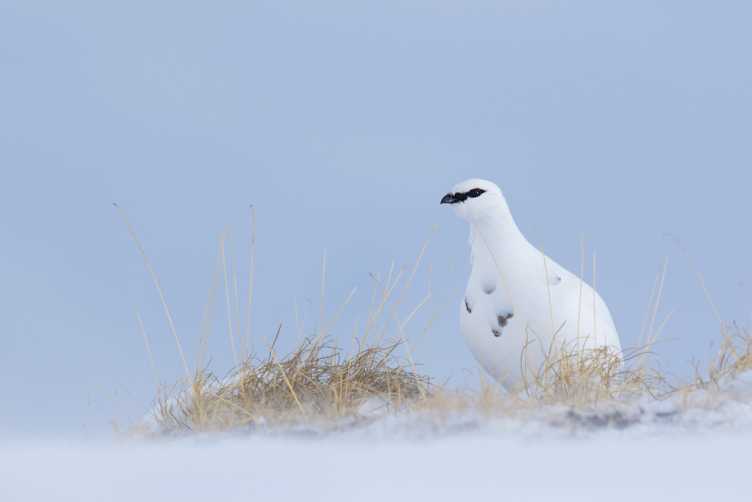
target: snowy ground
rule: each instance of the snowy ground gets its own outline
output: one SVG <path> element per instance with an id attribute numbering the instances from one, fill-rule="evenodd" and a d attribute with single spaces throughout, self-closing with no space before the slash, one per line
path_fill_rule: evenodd
<path id="1" fill-rule="evenodd" d="M 196 501 L 423 501 L 630 501 L 752 501 L 747 460 L 752 449 L 752 406 L 750 379 L 739 379 L 722 394 L 695 393 L 692 403 L 684 399 L 637 403 L 582 414 L 563 408 L 544 408 L 523 417 L 490 419 L 471 415 L 446 417 L 442 420 L 416 414 L 392 415 L 374 420 L 370 425 L 325 431 L 308 428 L 278 432 L 258 429 L 219 436 L 199 436 L 154 440 L 24 440 L 18 437 L 3 442 L 0 452 L 0 502 L 73 501 L 77 502 Z"/>
<path id="2" fill-rule="evenodd" d="M 706 501 L 711 500 L 750 500 L 748 454 L 752 445 L 752 436 L 706 436 L 636 440 L 623 437 L 605 437 L 598 440 L 517 440 L 488 437 L 457 437 L 419 442 L 275 439 L 263 438 L 210 441 L 190 441 L 166 445 L 85 444 L 63 443 L 6 445 L 0 455 L 1 499 L 6 502 L 25 501 L 253 501 L 326 500 L 330 501 L 441 500 L 554 500 L 561 501 L 604 500 L 615 501 L 658 500 Z"/>
<path id="3" fill-rule="evenodd" d="M 752 431 L 664 431 L 659 434 L 610 429 L 585 436 L 557 433 L 516 434 L 485 429 L 416 439 L 371 433 L 320 437 L 266 436 L 196 438 L 154 442 L 32 442 L 16 440 L 5 443 L 0 453 L 0 499 L 4 502 L 29 501 L 222 501 L 386 501 L 391 500 L 472 501 L 480 500 L 525 501 L 553 500 L 560 501 L 666 501 L 750 500 L 748 455 L 752 448 Z"/>

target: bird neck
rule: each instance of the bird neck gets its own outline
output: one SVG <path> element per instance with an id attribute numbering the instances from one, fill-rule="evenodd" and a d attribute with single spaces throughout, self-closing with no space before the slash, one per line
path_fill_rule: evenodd
<path id="1" fill-rule="evenodd" d="M 471 224 L 471 251 L 474 263 L 483 263 L 491 261 L 500 266 L 502 261 L 510 260 L 514 261 L 514 257 L 531 246 L 521 232 L 516 224 L 509 211 L 496 211 L 475 220 Z"/>

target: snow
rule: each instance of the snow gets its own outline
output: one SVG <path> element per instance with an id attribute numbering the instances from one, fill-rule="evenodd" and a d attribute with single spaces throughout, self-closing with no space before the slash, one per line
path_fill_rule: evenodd
<path id="1" fill-rule="evenodd" d="M 561 407 L 540 408 L 526 415 L 491 418 L 471 413 L 441 417 L 408 413 L 376 418 L 367 426 L 345 426 L 335 431 L 304 427 L 282 431 L 261 428 L 229 434 L 157 439 L 41 440 L 16 437 L 4 441 L 0 453 L 0 502 L 73 501 L 77 502 L 192 501 L 410 501 L 620 501 L 679 500 L 686 502 L 716 500 L 749 501 L 747 455 L 752 449 L 752 377 L 745 375 L 724 385 L 724 392 L 696 392 L 689 400 L 645 401 L 584 412 Z"/>
<path id="2" fill-rule="evenodd" d="M 588 438 L 530 437 L 519 438 L 483 432 L 440 437 L 426 440 L 387 439 L 375 437 L 309 439 L 288 437 L 257 437 L 194 438 L 168 442 L 8 442 L 0 453 L 0 499 L 6 502 L 25 501 L 225 501 L 367 501 L 408 500 L 454 501 L 463 500 L 609 501 L 666 500 L 698 501 L 717 500 L 749 500 L 746 455 L 752 446 L 750 433 L 663 435 L 659 437 L 636 437 L 632 434 L 611 432 Z"/>

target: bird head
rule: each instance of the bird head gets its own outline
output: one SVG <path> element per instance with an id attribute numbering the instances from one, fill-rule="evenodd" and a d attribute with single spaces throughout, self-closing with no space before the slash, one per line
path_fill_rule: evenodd
<path id="1" fill-rule="evenodd" d="M 501 209 L 508 212 L 507 205 L 501 191 L 497 185 L 490 181 L 479 179 L 469 179 L 454 186 L 452 190 L 441 199 L 441 204 L 449 204 L 454 208 L 458 216 L 470 222 L 481 219 L 493 211 Z"/>

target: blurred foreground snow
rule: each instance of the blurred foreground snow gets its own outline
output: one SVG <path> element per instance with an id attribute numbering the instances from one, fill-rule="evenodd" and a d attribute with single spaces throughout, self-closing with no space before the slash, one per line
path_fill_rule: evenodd
<path id="1" fill-rule="evenodd" d="M 588 413 L 560 407 L 540 408 L 522 416 L 490 418 L 471 413 L 439 417 L 416 414 L 377 415 L 369 425 L 353 427 L 343 423 L 337 430 L 300 427 L 282 432 L 259 428 L 221 435 L 145 440 L 51 441 L 11 439 L 0 450 L 0 502 L 73 501 L 77 502 L 196 501 L 423 501 L 630 501 L 751 501 L 747 456 L 752 447 L 752 380 L 748 375 L 723 385 L 724 392 L 699 392 L 661 402 L 649 401 L 606 407 Z"/>
<path id="2" fill-rule="evenodd" d="M 0 451 L 0 499 L 4 502 L 29 501 L 187 501 L 387 501 L 391 500 L 470 501 L 494 500 L 617 501 L 679 500 L 683 502 L 717 500 L 750 500 L 746 458 L 752 446 L 752 435 L 745 433 L 686 434 L 637 437 L 630 433 L 611 431 L 587 438 L 532 436 L 521 438 L 483 433 L 470 433 L 420 440 L 338 436 L 334 438 L 251 437 L 197 438 L 155 443 L 11 442 Z"/>

